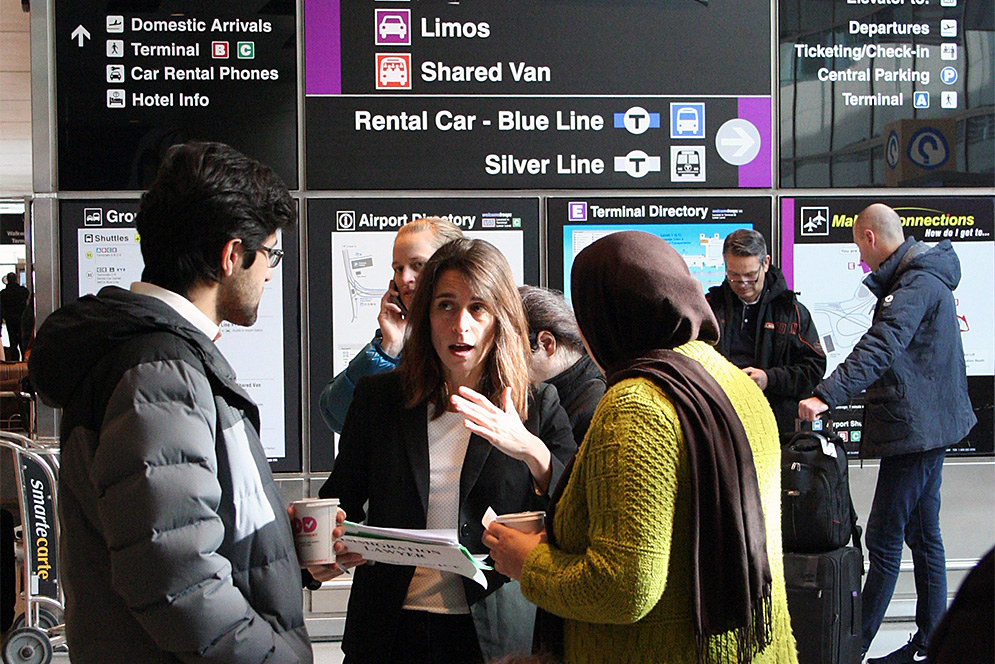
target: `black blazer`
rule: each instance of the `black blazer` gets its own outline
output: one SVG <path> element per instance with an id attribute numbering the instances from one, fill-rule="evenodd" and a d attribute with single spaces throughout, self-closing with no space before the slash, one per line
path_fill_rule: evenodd
<path id="1" fill-rule="evenodd" d="M 343 428 L 332 473 L 319 492 L 320 497 L 337 497 L 349 520 L 374 526 L 425 529 L 429 486 L 429 462 L 427 432 L 427 404 L 406 409 L 398 371 L 366 377 L 359 382 Z M 544 384 L 531 392 L 526 429 L 544 441 L 552 453 L 552 476 L 547 491 L 537 495 L 526 463 L 507 456 L 477 434 L 471 436 L 461 472 L 459 522 L 459 540 L 471 553 L 487 553 L 481 539 L 484 529 L 480 519 L 490 505 L 498 514 L 546 508 L 548 497 L 576 449 L 569 422 L 554 388 Z M 342 649 L 352 662 L 390 662 L 397 622 L 415 567 L 368 563 L 355 569 Z M 490 570 L 486 590 L 470 579 L 462 578 L 485 658 L 492 657 L 507 638 L 509 631 L 526 631 L 530 641 L 535 609 L 522 616 L 524 603 L 492 600 L 487 612 L 474 610 L 510 579 Z"/>

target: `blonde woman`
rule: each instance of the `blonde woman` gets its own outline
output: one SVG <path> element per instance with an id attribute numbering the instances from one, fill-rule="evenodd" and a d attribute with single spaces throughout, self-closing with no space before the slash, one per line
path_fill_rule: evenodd
<path id="1" fill-rule="evenodd" d="M 392 277 L 382 298 L 378 321 L 379 327 L 372 340 L 353 359 L 322 391 L 319 402 L 321 415 L 330 429 L 340 434 L 357 382 L 364 376 L 387 372 L 397 367 L 407 328 L 407 311 L 411 304 L 420 273 L 428 260 L 438 247 L 447 242 L 463 237 L 461 230 L 450 222 L 439 217 L 424 217 L 402 226 L 395 237 L 392 255 Z"/>

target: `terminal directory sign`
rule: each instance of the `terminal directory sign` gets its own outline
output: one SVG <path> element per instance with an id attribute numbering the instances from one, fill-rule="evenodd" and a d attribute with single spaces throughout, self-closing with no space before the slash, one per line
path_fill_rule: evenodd
<path id="1" fill-rule="evenodd" d="M 296 239 L 292 234 L 283 234 L 279 243 L 285 251 L 285 258 L 273 273 L 262 293 L 257 322 L 248 329 L 223 322 L 217 345 L 234 370 L 239 384 L 259 406 L 263 447 L 274 471 L 297 472 L 301 466 L 299 402 L 300 364 L 297 285 L 298 255 Z M 135 219 L 138 199 L 60 200 L 61 264 L 63 304 L 111 285 L 128 290 L 133 282 L 140 281 L 144 266 Z"/>
<path id="2" fill-rule="evenodd" d="M 320 417 L 319 398 L 322 390 L 371 340 L 378 327 L 377 321 L 382 299 L 392 277 L 392 247 L 398 228 L 421 217 L 438 216 L 448 219 L 461 228 L 466 237 L 483 239 L 495 245 L 507 258 L 517 284 L 539 284 L 539 201 L 538 197 L 462 198 L 395 198 L 374 198 L 310 199 L 307 204 L 308 266 L 308 298 L 311 436 L 311 471 L 330 470 L 333 457 L 333 436 Z"/>
<path id="3" fill-rule="evenodd" d="M 780 33 L 780 170 L 782 187 L 935 186 L 939 185 L 988 186 L 995 184 L 995 147 L 989 129 L 995 121 L 995 77 L 991 74 L 995 55 L 994 0 L 783 0 L 779 1 Z"/>
<path id="4" fill-rule="evenodd" d="M 871 323 L 877 300 L 862 282 L 869 272 L 853 242 L 852 225 L 859 212 L 873 202 L 885 202 L 901 216 L 906 237 L 913 237 L 930 245 L 949 239 L 958 256 L 963 273 L 954 294 L 966 363 L 969 393 L 979 422 L 966 439 L 950 449 L 961 454 L 993 454 L 993 387 L 995 383 L 995 304 L 992 299 L 995 282 L 995 199 L 989 197 L 949 197 L 891 196 L 883 198 L 849 197 L 781 198 L 782 268 L 789 287 L 801 293 L 803 301 L 811 313 L 827 357 L 827 376 L 845 359 Z M 863 400 L 858 397 L 834 410 L 834 426 L 848 444 L 849 453 L 856 454 L 860 444 Z M 936 399 L 938 406 L 944 402 L 941 394 Z"/>
<path id="5" fill-rule="evenodd" d="M 725 276 L 722 248 L 725 237 L 739 228 L 752 228 L 763 234 L 769 246 L 772 214 L 770 197 L 610 197 L 589 198 L 573 196 L 547 199 L 547 236 L 549 276 L 549 286 L 563 291 L 568 302 L 570 298 L 570 275 L 574 258 L 587 246 L 605 235 L 624 230 L 639 230 L 658 235 L 672 245 L 685 260 L 691 274 L 701 283 L 704 291 L 721 283 Z"/>
<path id="6" fill-rule="evenodd" d="M 272 167 L 291 189 L 297 188 L 297 96 L 296 15 L 293 5 L 255 0 L 208 1 L 172 0 L 156 3 L 55 0 L 58 137 L 58 183 L 61 190 L 122 190 L 147 188 L 167 147 L 186 140 L 205 140 L 225 142 Z"/>
<path id="7" fill-rule="evenodd" d="M 666 2 L 602 0 L 580 3 L 538 3 L 531 0 L 481 0 L 470 3 L 305 0 L 306 181 L 309 189 L 703 188 L 771 187 L 771 144 L 770 3 L 762 0 L 727 3 L 674 0 Z M 760 29 L 741 30 L 745 23 Z"/>

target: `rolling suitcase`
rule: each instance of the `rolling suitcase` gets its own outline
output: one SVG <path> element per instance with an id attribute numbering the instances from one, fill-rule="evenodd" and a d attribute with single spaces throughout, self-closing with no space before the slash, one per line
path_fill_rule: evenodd
<path id="1" fill-rule="evenodd" d="M 784 554 L 784 560 L 788 605 L 792 628 L 797 644 L 799 664 L 860 664 L 861 648 L 861 602 L 860 595 L 863 560 L 860 548 L 847 546 L 827 553 L 799 554 Z"/>

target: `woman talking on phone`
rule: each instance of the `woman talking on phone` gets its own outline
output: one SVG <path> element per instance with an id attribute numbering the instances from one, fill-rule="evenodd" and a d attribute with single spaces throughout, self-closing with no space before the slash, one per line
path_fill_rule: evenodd
<path id="1" fill-rule="evenodd" d="M 482 240 L 461 239 L 443 245 L 426 264 L 408 314 L 408 336 L 398 370 L 361 380 L 344 425 L 333 470 L 319 495 L 338 498 L 349 519 L 375 526 L 415 529 L 453 529 L 470 553 L 484 553 L 482 517 L 489 506 L 498 514 L 544 509 L 550 492 L 576 448 L 569 423 L 553 387 L 543 384 L 533 389 L 529 382 L 530 356 L 525 312 L 506 259 L 494 246 Z M 461 576 L 428 568 L 377 563 L 355 568 L 342 647 L 346 663 L 477 662 L 530 652 L 535 610 L 522 596 L 517 584 L 494 571 L 487 572 L 487 588 Z M 332 567 L 312 570 L 318 578 L 328 578 L 342 571 Z M 345 568 L 361 562 L 343 555 Z"/>
<path id="2" fill-rule="evenodd" d="M 407 327 L 406 310 L 410 306 L 421 270 L 436 249 L 446 242 L 463 237 L 461 230 L 450 222 L 439 217 L 424 217 L 402 226 L 395 236 L 392 257 L 393 276 L 382 299 L 378 319 L 379 328 L 372 339 L 353 359 L 322 391 L 319 402 L 320 410 L 325 423 L 336 433 L 340 433 L 357 383 L 364 376 L 391 371 L 397 366 Z"/>

